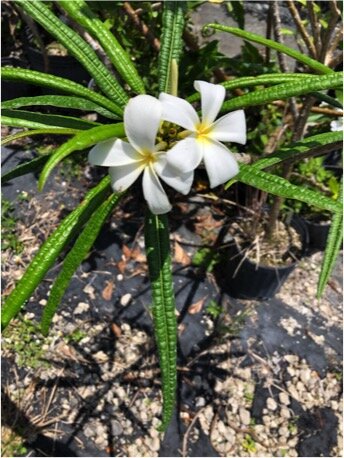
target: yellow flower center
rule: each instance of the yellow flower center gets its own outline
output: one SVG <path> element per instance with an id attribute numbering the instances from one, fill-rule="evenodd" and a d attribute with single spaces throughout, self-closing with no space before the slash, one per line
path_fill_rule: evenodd
<path id="1" fill-rule="evenodd" d="M 157 159 L 155 153 L 149 150 L 145 150 L 141 152 L 143 156 L 142 160 L 145 166 L 147 166 L 151 165 L 156 162 Z"/>
<path id="2" fill-rule="evenodd" d="M 207 138 L 211 130 L 212 125 L 208 123 L 202 122 L 196 126 L 196 138 L 199 140 L 203 141 L 207 141 L 209 139 Z"/>

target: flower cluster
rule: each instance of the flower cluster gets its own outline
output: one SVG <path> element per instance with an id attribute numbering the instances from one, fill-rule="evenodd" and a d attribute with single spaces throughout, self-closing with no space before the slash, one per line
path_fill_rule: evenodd
<path id="1" fill-rule="evenodd" d="M 124 124 L 127 141 L 119 139 L 111 139 L 98 144 L 89 152 L 89 160 L 91 164 L 109 167 L 109 172 L 113 189 L 117 191 L 125 191 L 143 173 L 142 185 L 144 197 L 153 214 L 164 214 L 171 210 L 171 205 L 159 179 L 183 194 L 188 194 L 192 185 L 194 171 L 203 160 L 209 178 L 211 187 L 215 187 L 227 181 L 238 173 L 238 165 L 233 155 L 222 142 L 234 142 L 242 144 L 246 143 L 246 124 L 243 110 L 234 111 L 215 121 L 225 98 L 225 90 L 223 86 L 195 80 L 195 87 L 201 96 L 202 116 L 201 120 L 192 105 L 183 99 L 164 93 L 160 94 L 159 100 L 149 95 L 139 95 L 130 100 L 124 111 Z M 172 146 L 168 151 L 164 151 L 167 145 L 163 142 L 156 144 L 157 134 L 163 121 L 170 122 L 186 129 L 181 135 L 182 139 Z"/>

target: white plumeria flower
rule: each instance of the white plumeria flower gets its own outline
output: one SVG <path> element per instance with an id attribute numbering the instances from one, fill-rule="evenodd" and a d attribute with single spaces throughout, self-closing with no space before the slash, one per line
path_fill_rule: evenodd
<path id="1" fill-rule="evenodd" d="M 160 100 L 148 95 L 140 95 L 131 99 L 124 110 L 124 127 L 129 143 L 118 139 L 111 139 L 100 143 L 93 147 L 89 154 L 89 162 L 94 165 L 108 166 L 113 190 L 120 192 L 130 187 L 143 171 L 143 193 L 150 209 L 155 214 L 164 214 L 171 210 L 171 205 L 158 177 L 159 177 L 169 185 L 181 193 L 186 194 L 190 191 L 193 179 L 193 172 L 179 173 L 166 161 L 166 153 L 162 151 L 155 145 L 156 136 L 161 122 L 162 107 Z"/>
<path id="2" fill-rule="evenodd" d="M 194 170 L 203 159 L 212 188 L 226 182 L 238 173 L 239 169 L 237 162 L 233 155 L 221 141 L 246 144 L 246 125 L 244 111 L 238 110 L 225 115 L 215 121 L 225 98 L 225 90 L 223 86 L 200 81 L 194 81 L 195 89 L 201 93 L 202 119 L 201 121 L 196 111 L 189 102 L 177 97 L 164 93 L 160 94 L 160 98 L 163 108 L 162 119 L 176 124 L 185 128 L 190 135 L 179 142 L 167 152 L 167 161 L 183 173 Z"/>

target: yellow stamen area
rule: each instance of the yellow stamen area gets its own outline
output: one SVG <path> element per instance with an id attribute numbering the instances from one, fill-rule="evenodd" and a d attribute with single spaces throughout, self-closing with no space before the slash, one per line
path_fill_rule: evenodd
<path id="1" fill-rule="evenodd" d="M 203 142 L 208 140 L 208 136 L 211 130 L 212 126 L 211 124 L 205 123 L 204 122 L 199 124 L 196 127 L 196 136 L 197 140 L 203 141 Z"/>
<path id="2" fill-rule="evenodd" d="M 155 153 L 149 150 L 145 150 L 141 152 L 143 157 L 142 160 L 145 166 L 147 166 L 151 165 L 157 161 L 157 158 Z"/>

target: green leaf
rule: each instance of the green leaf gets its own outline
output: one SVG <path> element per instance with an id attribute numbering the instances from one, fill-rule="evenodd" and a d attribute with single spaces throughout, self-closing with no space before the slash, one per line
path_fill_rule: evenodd
<path id="1" fill-rule="evenodd" d="M 311 78 L 316 76 L 311 74 L 307 74 L 285 73 L 286 74 L 278 73 L 274 73 L 272 74 L 262 75 L 251 77 L 240 77 L 229 80 L 220 84 L 228 90 L 268 84 L 274 85 L 279 84 L 286 82 L 301 80 L 304 78 Z M 191 103 L 200 99 L 200 93 L 196 92 L 186 99 Z"/>
<path id="2" fill-rule="evenodd" d="M 106 96 L 124 106 L 128 100 L 128 96 L 113 76 L 101 61 L 91 47 L 82 38 L 55 15 L 43 1 L 39 0 L 33 1 L 19 1 L 15 2 L 20 7 L 54 37 L 84 66 L 95 81 L 101 90 Z"/>
<path id="3" fill-rule="evenodd" d="M 281 177 L 265 172 L 254 167 L 244 164 L 240 164 L 240 174 L 236 177 L 239 181 L 271 194 L 286 198 L 298 200 L 332 212 L 336 212 L 338 207 L 338 203 L 316 191 L 315 191 L 292 184 L 287 180 Z M 228 183 L 225 187 L 228 188 Z"/>
<path id="4" fill-rule="evenodd" d="M 86 88 L 79 84 L 67 79 L 31 70 L 11 67 L 3 67 L 1 70 L 1 76 L 3 80 L 17 81 L 40 86 L 47 87 L 51 89 L 82 97 L 92 101 L 98 104 L 121 117 L 123 116 L 123 110 L 119 105 L 100 94 Z"/>
<path id="5" fill-rule="evenodd" d="M 281 30 L 280 30 L 283 35 L 293 36 L 295 35 L 295 31 L 291 29 L 285 28 L 281 28 Z"/>
<path id="6" fill-rule="evenodd" d="M 23 175 L 41 170 L 49 158 L 49 155 L 45 155 L 43 156 L 37 157 L 31 160 L 21 164 L 16 167 L 3 175 L 2 174 L 1 180 L 3 184 L 13 179 Z"/>
<path id="7" fill-rule="evenodd" d="M 31 136 L 40 135 L 73 135 L 80 132 L 78 131 L 80 130 L 72 129 L 67 129 L 61 128 L 57 129 L 52 127 L 50 128 L 45 128 L 33 130 L 23 131 L 4 137 L 1 141 L 1 145 L 5 145 L 10 143 L 18 139 Z"/>
<path id="8" fill-rule="evenodd" d="M 182 39 L 182 35 L 184 28 L 185 6 L 185 2 L 181 1 L 165 1 L 162 20 L 162 27 L 161 47 L 159 55 L 159 65 L 158 69 L 159 79 L 159 91 L 170 93 L 172 85 L 172 63 L 173 59 L 178 64 L 181 56 L 183 43 Z"/>
<path id="9" fill-rule="evenodd" d="M 328 237 L 325 251 L 322 263 L 320 275 L 318 281 L 317 293 L 317 297 L 320 298 L 323 293 L 334 266 L 339 252 L 342 247 L 343 229 L 343 209 L 342 205 L 343 193 L 343 184 L 341 181 L 341 187 L 340 194 L 338 200 L 338 210 L 334 213 Z"/>
<path id="10" fill-rule="evenodd" d="M 230 33 L 236 36 L 240 37 L 245 40 L 257 43 L 273 49 L 279 52 L 287 55 L 303 63 L 312 69 L 322 74 L 329 74 L 334 71 L 325 65 L 294 49 L 286 46 L 275 41 L 266 38 L 260 35 L 242 30 L 238 28 L 232 27 L 216 24 L 211 23 L 204 26 L 204 30 L 210 28 L 224 32 Z"/>
<path id="11" fill-rule="evenodd" d="M 51 155 L 40 176 L 38 186 L 39 190 L 42 190 L 47 179 L 54 167 L 74 151 L 78 151 L 110 138 L 119 138 L 125 136 L 124 127 L 123 123 L 119 123 L 115 124 L 110 124 L 96 127 L 85 132 L 81 132 L 62 145 Z"/>
<path id="12" fill-rule="evenodd" d="M 35 122 L 23 119 L 3 116 L 1 116 L 0 119 L 2 125 L 6 126 L 22 128 L 35 129 L 39 129 L 46 128 L 48 124 L 44 124 L 39 122 Z M 59 126 L 50 126 L 51 130 L 55 129 L 57 131 L 61 129 Z"/>
<path id="13" fill-rule="evenodd" d="M 325 146 L 328 146 L 326 153 L 341 148 L 343 134 L 339 131 L 335 132 L 328 132 L 307 137 L 301 141 L 292 144 L 284 147 L 275 153 L 269 155 L 260 159 L 251 165 L 251 167 L 261 170 L 272 166 L 282 162 L 283 161 L 295 158 L 298 162 L 303 156 L 311 150 L 321 149 Z M 240 172 L 233 180 L 240 180 Z"/>
<path id="14" fill-rule="evenodd" d="M 63 220 L 59 226 L 43 244 L 12 292 L 7 298 L 2 309 L 2 326 L 4 329 L 17 314 L 26 301 L 28 300 L 42 280 L 68 242 L 77 234 L 93 212 L 104 200 L 109 191 L 110 179 L 106 176 L 97 186 L 87 193 L 80 205 Z"/>
<path id="15" fill-rule="evenodd" d="M 113 34 L 109 31 L 103 23 L 93 12 L 88 6 L 86 2 L 82 0 L 74 0 L 72 1 L 60 0 L 59 3 L 75 21 L 81 25 L 93 35 L 99 42 L 107 54 L 111 62 L 122 77 L 131 87 L 136 93 L 145 93 L 144 84 L 132 62 L 130 57 L 120 44 Z"/>
<path id="16" fill-rule="evenodd" d="M 153 298 L 153 310 L 154 330 L 158 348 L 162 378 L 163 406 L 163 417 L 161 430 L 166 430 L 172 415 L 175 403 L 177 379 L 176 357 L 177 349 L 177 324 L 175 310 L 175 302 L 173 288 L 168 221 L 166 215 L 154 215 L 149 211 L 147 211 L 145 221 L 145 242 L 147 258 Z"/>
<path id="17" fill-rule="evenodd" d="M 25 97 L 18 98 L 6 101 L 1 104 L 2 108 L 15 109 L 25 106 L 50 106 L 71 109 L 76 109 L 86 111 L 90 111 L 98 113 L 105 117 L 113 119 L 118 119 L 118 116 L 108 110 L 89 100 L 83 98 L 70 96 L 50 95 L 42 95 L 44 96 Z"/>
<path id="18" fill-rule="evenodd" d="M 339 87 L 342 83 L 343 77 L 343 72 L 330 73 L 332 74 L 321 76 L 316 76 L 309 78 L 304 78 L 267 88 L 237 97 L 227 101 L 223 105 L 221 111 L 231 111 L 236 109 L 259 105 L 271 102 L 276 100 L 308 94 L 315 91 Z"/>
<path id="19" fill-rule="evenodd" d="M 340 109 L 343 109 L 343 106 L 341 102 L 328 95 L 324 93 L 319 92 L 309 93 L 316 98 L 321 102 L 324 102 L 329 105 L 336 107 Z"/>
<path id="20" fill-rule="evenodd" d="M 47 335 L 53 317 L 74 273 L 83 260 L 87 255 L 99 234 L 100 230 L 113 209 L 117 205 L 122 193 L 113 194 L 94 211 L 85 227 L 64 260 L 62 268 L 50 291 L 48 301 L 44 309 L 41 321 L 41 327 L 43 334 Z"/>
<path id="21" fill-rule="evenodd" d="M 20 124 L 20 127 L 34 128 L 40 126 L 44 127 L 51 126 L 57 128 L 66 128 L 80 130 L 85 130 L 95 126 L 99 126 L 100 124 L 96 122 L 92 122 L 69 116 L 56 115 L 33 112 L 22 110 L 17 110 L 3 109 L 2 111 L 3 119 L 8 120 L 12 120 L 10 125 L 13 126 L 14 123 Z M 22 123 L 26 123 L 24 127 Z"/>

